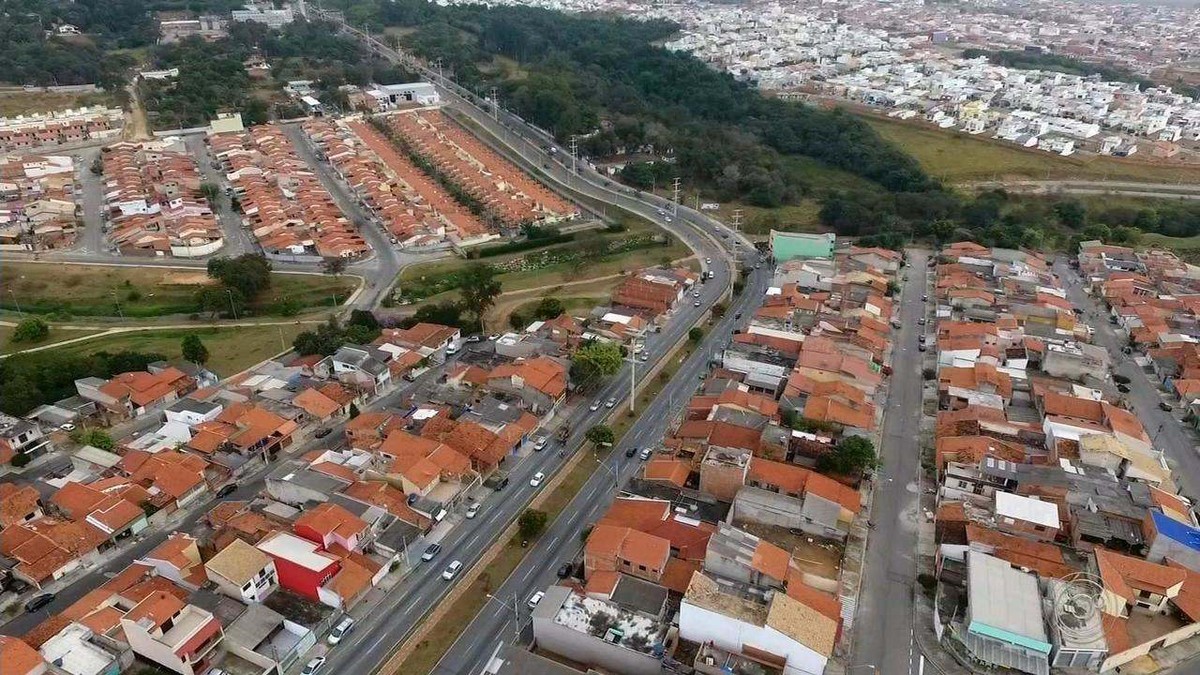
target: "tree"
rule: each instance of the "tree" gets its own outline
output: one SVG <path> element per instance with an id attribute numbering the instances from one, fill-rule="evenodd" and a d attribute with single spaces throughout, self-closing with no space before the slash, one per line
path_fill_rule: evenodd
<path id="1" fill-rule="evenodd" d="M 547 514 L 542 511 L 534 509 L 526 509 L 521 515 L 518 520 L 519 531 L 523 540 L 530 540 L 536 538 L 544 531 L 548 518 Z"/>
<path id="2" fill-rule="evenodd" d="M 32 461 L 32 457 L 30 454 L 23 452 L 17 452 L 12 457 L 10 461 L 11 465 L 16 468 L 21 468 L 27 465 Z"/>
<path id="3" fill-rule="evenodd" d="M 875 465 L 876 461 L 875 449 L 871 440 L 860 436 L 849 436 L 842 439 L 835 447 L 833 451 L 821 456 L 818 461 L 818 470 L 844 475 L 856 475 Z"/>
<path id="4" fill-rule="evenodd" d="M 46 339 L 49 335 L 50 330 L 48 325 L 42 319 L 35 317 L 30 317 L 20 321 L 14 330 L 12 337 L 13 342 L 37 342 Z"/>
<path id="5" fill-rule="evenodd" d="M 353 419 L 360 415 L 360 411 L 356 404 L 352 402 L 349 408 L 348 415 L 349 419 Z"/>
<path id="6" fill-rule="evenodd" d="M 1071 199 L 1057 202 L 1053 208 L 1055 214 L 1060 223 L 1064 226 L 1073 229 L 1077 229 L 1081 228 L 1085 225 L 1087 218 L 1087 210 L 1083 203 L 1075 199 Z"/>
<path id="7" fill-rule="evenodd" d="M 688 337 L 692 342 L 696 343 L 700 342 L 703 338 L 704 332 L 702 328 L 697 326 L 693 327 L 689 330 Z"/>
<path id="8" fill-rule="evenodd" d="M 207 267 L 208 276 L 217 279 L 226 287 L 239 291 L 245 299 L 256 298 L 259 293 L 269 288 L 271 283 L 271 264 L 264 256 L 252 254 L 244 254 L 235 258 L 220 257 L 209 260 Z"/>
<path id="9" fill-rule="evenodd" d="M 215 207 L 220 193 L 220 189 L 218 185 L 210 182 L 205 182 L 200 184 L 200 193 L 206 198 L 210 204 Z"/>
<path id="10" fill-rule="evenodd" d="M 541 298 L 534 310 L 534 318 L 541 320 L 546 320 L 556 318 L 566 310 L 559 299 L 552 297 Z"/>
<path id="11" fill-rule="evenodd" d="M 347 267 L 347 260 L 342 257 L 327 257 L 322 259 L 322 269 L 324 273 L 332 276 L 337 277 L 344 273 Z"/>
<path id="12" fill-rule="evenodd" d="M 501 292 L 501 283 L 495 278 L 497 269 L 487 264 L 476 263 L 469 266 L 462 272 L 459 290 L 465 307 L 482 326 L 483 317 L 486 313 L 495 303 L 495 299 Z"/>
<path id="13" fill-rule="evenodd" d="M 584 388 L 594 386 L 603 380 L 619 371 L 622 361 L 621 346 L 613 342 L 590 341 L 579 347 L 572 356 L 571 377 L 576 386 Z"/>
<path id="14" fill-rule="evenodd" d="M 111 450 L 115 447 L 115 443 L 109 434 L 100 430 L 89 430 L 87 431 L 78 429 L 71 434 L 72 440 L 83 445 L 89 445 L 104 450 Z"/>
<path id="15" fill-rule="evenodd" d="M 209 352 L 197 334 L 189 334 L 183 338 L 181 345 L 181 350 L 183 358 L 188 361 L 200 365 L 206 363 L 209 357 Z"/>
<path id="16" fill-rule="evenodd" d="M 613 430 L 606 425 L 599 424 L 590 428 L 585 435 L 585 439 L 598 446 L 611 446 L 615 440 L 615 436 Z"/>

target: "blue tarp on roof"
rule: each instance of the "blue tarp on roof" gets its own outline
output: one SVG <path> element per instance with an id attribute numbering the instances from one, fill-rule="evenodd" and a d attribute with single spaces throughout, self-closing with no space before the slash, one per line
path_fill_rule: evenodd
<path id="1" fill-rule="evenodd" d="M 1160 535 L 1165 536 L 1199 552 L 1200 552 L 1200 530 L 1184 523 L 1178 521 L 1156 510 L 1150 512 L 1156 529 Z"/>

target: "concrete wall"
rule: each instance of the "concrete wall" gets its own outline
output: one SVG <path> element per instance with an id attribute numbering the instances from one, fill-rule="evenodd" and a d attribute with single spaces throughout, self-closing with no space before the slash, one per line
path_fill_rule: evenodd
<path id="1" fill-rule="evenodd" d="M 552 618 L 540 618 L 535 616 L 533 620 L 534 637 L 538 647 L 566 657 L 574 661 L 591 666 L 598 666 L 608 671 L 625 675 L 658 675 L 661 671 L 661 662 L 653 656 L 635 651 L 626 647 L 609 643 L 592 636 L 555 623 Z"/>
<path id="2" fill-rule="evenodd" d="M 748 645 L 786 658 L 787 662 L 784 671 L 784 675 L 821 675 L 824 671 L 827 661 L 825 657 L 768 626 L 757 626 L 691 604 L 685 599 L 680 608 L 679 621 L 680 637 L 694 642 L 703 643 L 710 642 L 727 651 L 740 653 Z"/>
<path id="3" fill-rule="evenodd" d="M 1200 633 L 1200 623 L 1194 623 L 1182 627 L 1165 635 L 1159 637 L 1154 640 L 1138 645 L 1127 650 L 1114 654 L 1110 654 L 1100 667 L 1101 672 L 1108 671 L 1148 654 L 1155 649 L 1172 645 Z"/>

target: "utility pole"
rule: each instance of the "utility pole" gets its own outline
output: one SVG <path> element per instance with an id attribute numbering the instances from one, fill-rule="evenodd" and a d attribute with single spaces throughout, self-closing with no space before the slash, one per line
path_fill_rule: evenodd
<path id="1" fill-rule="evenodd" d="M 234 320 L 238 319 L 236 309 L 231 289 L 226 289 L 230 302 L 231 310 Z"/>
<path id="2" fill-rule="evenodd" d="M 735 232 L 740 231 L 741 220 L 742 216 L 742 209 L 735 209 L 732 214 L 733 228 Z"/>
<path id="3" fill-rule="evenodd" d="M 498 120 L 498 114 L 499 104 L 497 95 L 497 91 L 496 87 L 492 87 L 491 91 L 492 111 L 494 120 Z"/>
<path id="4" fill-rule="evenodd" d="M 573 134 L 570 138 L 570 149 L 572 160 L 571 173 L 575 174 L 577 170 L 576 166 L 577 154 L 577 137 Z"/>
<path id="5" fill-rule="evenodd" d="M 23 313 L 20 306 L 16 294 L 11 288 L 7 290 L 12 297 L 17 309 L 19 316 L 23 317 Z"/>
<path id="6" fill-rule="evenodd" d="M 678 208 L 680 201 L 680 177 L 675 177 L 672 182 L 673 200 L 674 203 L 673 208 L 673 215 L 678 215 Z"/>

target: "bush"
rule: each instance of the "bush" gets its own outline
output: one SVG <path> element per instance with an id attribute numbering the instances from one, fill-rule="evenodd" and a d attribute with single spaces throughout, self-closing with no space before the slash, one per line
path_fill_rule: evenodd
<path id="1" fill-rule="evenodd" d="M 530 540 L 535 538 L 542 533 L 545 528 L 548 518 L 547 514 L 542 511 L 534 509 L 526 509 L 518 519 L 519 532 L 523 540 Z"/>
<path id="2" fill-rule="evenodd" d="M 1113 374 L 1112 378 L 1115 383 L 1120 384 L 1127 385 L 1131 381 L 1129 377 L 1118 374 Z"/>
<path id="3" fill-rule="evenodd" d="M 17 468 L 21 468 L 28 465 L 32 460 L 31 455 L 19 451 L 18 453 L 14 454 L 11 460 L 11 465 Z"/>
<path id="4" fill-rule="evenodd" d="M 556 244 L 570 242 L 576 237 L 573 233 L 558 234 L 536 238 L 532 238 L 522 241 L 516 241 L 504 244 L 475 249 L 471 252 L 478 258 L 491 257 L 542 248 Z"/>
<path id="5" fill-rule="evenodd" d="M 936 375 L 936 370 L 931 367 L 927 367 L 923 369 L 922 373 L 924 380 L 931 381 L 935 379 Z"/>
<path id="6" fill-rule="evenodd" d="M 699 326 L 693 327 L 689 330 L 688 337 L 690 341 L 697 343 L 701 341 L 705 332 Z"/>
<path id="7" fill-rule="evenodd" d="M 14 331 L 12 338 L 12 342 L 37 342 L 45 339 L 49 336 L 50 328 L 41 318 L 31 317 L 20 321 Z"/>

